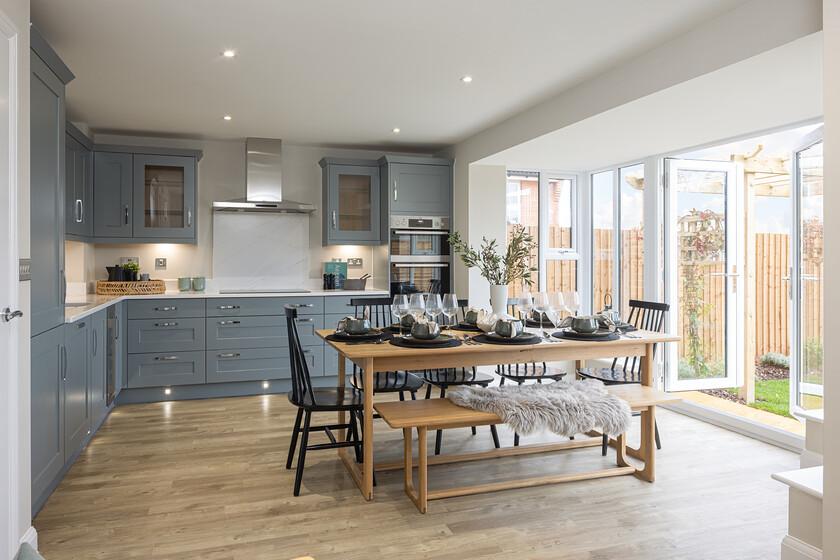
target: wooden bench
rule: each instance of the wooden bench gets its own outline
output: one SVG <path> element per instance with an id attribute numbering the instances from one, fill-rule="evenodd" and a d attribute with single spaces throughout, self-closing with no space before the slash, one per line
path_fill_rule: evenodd
<path id="1" fill-rule="evenodd" d="M 680 399 L 652 388 L 640 385 L 620 385 L 607 388 L 609 392 L 628 402 L 633 411 L 642 413 L 641 446 L 637 449 L 629 449 L 626 444 L 626 434 L 610 441 L 616 452 L 616 467 L 576 473 L 549 475 L 438 490 L 428 491 L 428 465 L 460 462 L 599 446 L 601 442 L 600 434 L 594 432 L 588 435 L 593 437 L 550 444 L 537 444 L 462 454 L 427 457 L 427 431 L 432 430 L 498 424 L 503 422 L 496 414 L 469 409 L 456 405 L 447 399 L 387 402 L 375 404 L 374 408 L 391 428 L 403 430 L 404 444 L 404 461 L 390 466 L 404 469 L 404 490 L 422 514 L 426 512 L 428 500 L 574 481 L 625 475 L 634 475 L 643 480 L 653 482 L 655 477 L 655 445 L 654 440 L 655 406 Z M 415 489 L 413 469 L 412 429 L 418 430 L 418 482 Z M 628 459 L 628 454 L 642 460 L 643 466 L 633 466 Z M 377 465 L 378 471 L 389 467 Z"/>

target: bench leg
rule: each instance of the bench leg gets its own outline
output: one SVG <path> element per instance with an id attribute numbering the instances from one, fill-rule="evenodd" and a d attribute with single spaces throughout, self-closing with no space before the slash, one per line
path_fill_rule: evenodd
<path id="1" fill-rule="evenodd" d="M 418 505 L 420 512 L 425 514 L 427 510 L 428 493 L 427 476 L 427 430 L 425 426 L 418 427 L 418 484 L 419 488 Z"/>
<path id="2" fill-rule="evenodd" d="M 655 478 L 655 455 L 656 451 L 655 438 L 656 425 L 655 414 L 655 407 L 651 406 L 641 413 L 641 448 L 642 458 L 644 462 L 644 468 L 637 473 L 637 476 L 643 480 L 650 482 L 654 482 Z"/>

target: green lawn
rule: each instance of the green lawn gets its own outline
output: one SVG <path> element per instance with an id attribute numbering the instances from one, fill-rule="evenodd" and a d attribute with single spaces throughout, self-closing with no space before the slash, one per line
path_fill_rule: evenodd
<path id="1" fill-rule="evenodd" d="M 790 396 L 788 379 L 780 379 L 778 380 L 772 380 L 756 381 L 755 387 L 756 395 L 756 401 L 749 406 L 783 416 L 791 417 L 789 407 L 789 400 Z M 727 391 L 734 395 L 738 395 L 738 389 L 727 389 Z"/>

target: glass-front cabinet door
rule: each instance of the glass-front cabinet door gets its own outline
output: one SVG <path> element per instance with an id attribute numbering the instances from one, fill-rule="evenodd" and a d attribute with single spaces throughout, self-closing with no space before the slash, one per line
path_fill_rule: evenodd
<path id="1" fill-rule="evenodd" d="M 134 154 L 134 237 L 159 238 L 195 238 L 196 165 L 195 158 L 187 156 L 170 156 Z"/>
<path id="2" fill-rule="evenodd" d="M 328 165 L 327 171 L 328 177 L 328 197 L 325 241 L 329 244 L 349 243 L 354 244 L 378 244 L 380 240 L 380 197 L 379 170 L 378 166 Z"/>

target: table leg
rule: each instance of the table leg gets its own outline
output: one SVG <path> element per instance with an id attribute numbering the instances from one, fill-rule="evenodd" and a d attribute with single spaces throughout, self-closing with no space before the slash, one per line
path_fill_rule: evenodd
<path id="1" fill-rule="evenodd" d="M 346 383 L 345 358 L 340 352 L 338 355 L 338 382 L 337 387 L 342 388 L 346 388 Z M 346 415 L 345 411 L 339 411 L 338 414 L 337 423 L 342 424 L 346 423 Z M 339 430 L 339 441 L 344 441 L 346 436 L 345 430 Z M 342 448 L 338 448 L 339 456 L 342 452 Z"/>
<path id="2" fill-rule="evenodd" d="M 403 428 L 404 444 L 404 490 L 411 498 L 413 490 L 413 481 L 412 436 L 412 428 Z"/>
<path id="3" fill-rule="evenodd" d="M 576 379 L 580 379 L 580 378 L 577 373 L 579 370 L 585 367 L 585 361 L 583 360 L 576 360 L 575 363 L 575 370 L 573 374 L 573 378 Z"/>
<path id="4" fill-rule="evenodd" d="M 655 367 L 654 358 L 654 354 L 655 344 L 646 344 L 645 354 L 642 358 L 641 371 L 640 373 L 641 377 L 641 384 L 647 386 L 654 386 L 654 371 Z"/>
<path id="5" fill-rule="evenodd" d="M 363 385 L 364 422 L 363 439 L 363 454 L 364 458 L 363 469 L 363 485 L 362 492 L 366 500 L 373 500 L 373 482 L 374 470 L 373 447 L 374 434 L 373 423 L 374 411 L 373 404 L 374 370 L 374 362 L 373 358 L 367 358 L 364 360 L 363 371 L 364 378 Z"/>

